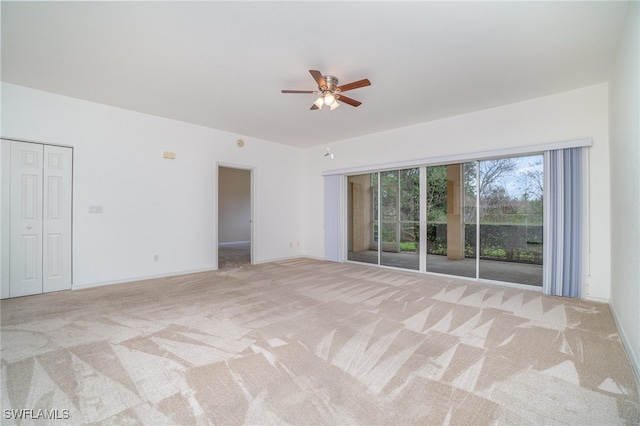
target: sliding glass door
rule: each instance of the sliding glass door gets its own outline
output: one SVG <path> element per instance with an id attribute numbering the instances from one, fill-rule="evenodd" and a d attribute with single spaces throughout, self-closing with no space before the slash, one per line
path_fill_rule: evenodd
<path id="1" fill-rule="evenodd" d="M 347 180 L 348 188 L 348 218 L 347 259 L 356 261 L 415 270 L 419 270 L 420 260 L 419 256 L 420 242 L 420 202 L 419 168 L 402 170 L 394 170 L 364 175 L 349 176 Z"/>
<path id="2" fill-rule="evenodd" d="M 358 262 L 379 264 L 377 249 L 377 229 L 374 229 L 374 225 L 377 221 L 378 208 L 377 201 L 377 173 L 351 176 L 347 177 L 347 218 L 347 259 Z"/>
<path id="3" fill-rule="evenodd" d="M 380 172 L 380 202 L 381 214 L 380 239 L 382 243 L 380 249 L 380 265 L 398 267 L 408 269 L 419 270 L 420 225 L 419 220 L 420 209 L 419 202 L 419 168 Z"/>
<path id="4" fill-rule="evenodd" d="M 348 223 L 347 230 L 348 260 L 387 266 L 472 278 L 542 286 L 542 236 L 543 174 L 542 155 L 534 156 L 505 158 L 396 170 L 390 170 L 348 177 Z"/>
<path id="5" fill-rule="evenodd" d="M 476 263 L 473 256 L 475 229 L 475 200 L 469 199 L 468 194 L 474 192 L 475 179 L 469 179 L 468 174 L 471 169 L 469 164 L 449 164 L 426 167 L 427 182 L 426 190 L 427 230 L 427 248 L 426 271 L 430 272 L 476 278 Z"/>
<path id="6" fill-rule="evenodd" d="M 498 159 L 478 162 L 479 176 L 479 200 L 480 238 L 479 277 L 485 279 L 542 286 L 543 175 L 543 161 L 541 156 Z"/>

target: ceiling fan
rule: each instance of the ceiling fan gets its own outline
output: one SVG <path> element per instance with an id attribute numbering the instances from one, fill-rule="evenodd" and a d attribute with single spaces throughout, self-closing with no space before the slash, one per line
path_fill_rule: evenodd
<path id="1" fill-rule="evenodd" d="M 343 92 L 371 85 L 369 79 L 364 79 L 354 82 L 338 86 L 338 78 L 334 76 L 328 75 L 323 76 L 321 72 L 317 70 L 308 70 L 318 85 L 318 90 L 313 91 L 299 90 L 282 90 L 282 93 L 320 94 L 320 96 L 313 104 L 310 109 L 315 110 L 321 109 L 323 105 L 329 106 L 332 111 L 339 106 L 338 100 L 355 107 L 361 106 L 361 102 L 345 96 L 341 93 Z"/>

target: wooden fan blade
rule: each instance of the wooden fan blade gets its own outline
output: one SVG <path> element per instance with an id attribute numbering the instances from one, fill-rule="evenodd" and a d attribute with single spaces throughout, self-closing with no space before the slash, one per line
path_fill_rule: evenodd
<path id="1" fill-rule="evenodd" d="M 318 93 L 317 91 L 301 90 L 281 90 L 282 93 L 294 93 L 309 94 Z"/>
<path id="2" fill-rule="evenodd" d="M 339 86 L 338 86 L 336 90 L 338 90 L 342 92 L 359 88 L 371 85 L 370 81 L 367 79 L 363 79 L 358 81 Z"/>
<path id="3" fill-rule="evenodd" d="M 326 82 L 320 71 L 316 70 L 309 70 L 310 73 L 313 77 L 317 83 L 319 88 L 326 88 L 327 86 Z"/>
<path id="4" fill-rule="evenodd" d="M 310 110 L 318 110 L 319 108 L 315 103 L 311 106 Z"/>
<path id="5" fill-rule="evenodd" d="M 357 107 L 362 104 L 361 103 L 361 102 L 345 96 L 340 94 L 338 95 L 336 95 L 337 100 L 348 104 L 352 106 Z"/>

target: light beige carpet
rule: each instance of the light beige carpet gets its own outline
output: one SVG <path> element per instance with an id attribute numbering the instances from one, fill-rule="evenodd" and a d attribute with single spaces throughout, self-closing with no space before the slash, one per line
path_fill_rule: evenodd
<path id="1" fill-rule="evenodd" d="M 364 266 L 300 259 L 199 274 L 1 301 L 2 424 L 47 424 L 46 420 L 14 421 L 16 414 L 68 416 L 57 424 L 368 424 L 402 425 L 407 424 L 564 424 L 587 425 L 639 424 L 640 402 L 632 368 L 618 336 L 608 305 L 546 296 L 531 292 Z"/>

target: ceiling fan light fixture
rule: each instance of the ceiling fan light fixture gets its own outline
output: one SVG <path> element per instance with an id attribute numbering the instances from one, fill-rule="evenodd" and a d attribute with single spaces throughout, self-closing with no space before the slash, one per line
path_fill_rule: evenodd
<path id="1" fill-rule="evenodd" d="M 326 93 L 325 93 L 323 97 L 324 99 L 324 104 L 328 106 L 330 106 L 334 104 L 336 100 L 334 95 L 330 92 Z"/>
<path id="2" fill-rule="evenodd" d="M 330 105 L 330 109 L 331 111 L 339 107 L 340 105 L 337 101 L 333 100 L 335 101 Z"/>
<path id="3" fill-rule="evenodd" d="M 321 109 L 324 103 L 324 101 L 323 97 L 319 97 L 314 103 L 319 109 Z"/>

